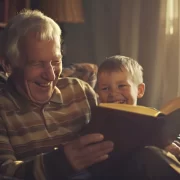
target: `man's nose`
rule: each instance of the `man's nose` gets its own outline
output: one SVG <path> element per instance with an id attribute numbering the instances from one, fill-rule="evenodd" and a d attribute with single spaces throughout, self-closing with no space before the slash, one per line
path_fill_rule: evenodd
<path id="1" fill-rule="evenodd" d="M 54 81 L 55 79 L 55 71 L 54 73 L 55 69 L 51 64 L 50 64 L 44 68 L 43 78 L 49 81 Z"/>

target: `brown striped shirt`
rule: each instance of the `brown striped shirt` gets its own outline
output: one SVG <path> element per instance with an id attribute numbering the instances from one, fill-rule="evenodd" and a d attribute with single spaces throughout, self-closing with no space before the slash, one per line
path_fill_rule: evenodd
<path id="1" fill-rule="evenodd" d="M 18 93 L 10 80 L 9 79 L 4 89 L 1 90 L 0 95 L 0 173 L 6 176 L 23 178 L 28 174 L 32 174 L 37 180 L 46 179 L 45 177 L 43 159 L 43 153 L 53 151 L 54 148 L 71 140 L 78 135 L 78 133 L 90 119 L 90 111 L 91 107 L 96 105 L 97 103 L 96 95 L 92 88 L 86 83 L 80 80 L 73 78 L 61 78 L 58 82 L 52 97 L 48 103 L 42 106 L 37 105 L 26 99 Z"/>
<path id="2" fill-rule="evenodd" d="M 90 85 L 91 85 L 91 87 L 95 88 L 96 83 L 97 79 L 97 75 L 98 67 L 96 64 L 86 63 L 75 63 L 63 68 L 62 70 L 61 77 L 75 77 L 80 79 L 86 82 Z"/>

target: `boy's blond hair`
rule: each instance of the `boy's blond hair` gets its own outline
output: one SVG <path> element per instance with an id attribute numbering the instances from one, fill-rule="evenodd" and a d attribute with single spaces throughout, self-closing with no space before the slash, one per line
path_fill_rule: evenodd
<path id="1" fill-rule="evenodd" d="M 123 68 L 125 68 L 129 73 L 132 79 L 132 81 L 138 85 L 142 83 L 143 83 L 143 69 L 141 65 L 135 60 L 129 57 L 118 55 L 114 55 L 116 56 L 113 56 L 106 58 L 106 60 L 100 65 L 98 69 L 98 73 L 97 76 L 103 72 L 105 72 L 109 73 L 119 71 L 123 71 Z"/>

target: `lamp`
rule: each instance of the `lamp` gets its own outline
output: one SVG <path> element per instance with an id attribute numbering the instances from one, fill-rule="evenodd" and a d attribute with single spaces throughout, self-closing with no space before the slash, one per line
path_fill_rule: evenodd
<path id="1" fill-rule="evenodd" d="M 50 0 L 52 1 L 46 0 L 40 0 L 40 9 L 47 15 L 52 18 L 59 23 L 83 23 L 84 21 L 84 15 L 83 11 L 82 0 Z"/>
<path id="2" fill-rule="evenodd" d="M 2 28 L 6 26 L 6 24 L 9 20 L 11 18 L 16 15 L 19 11 L 25 8 L 30 8 L 30 0 L 0 0 L 0 27 L 2 27 Z"/>

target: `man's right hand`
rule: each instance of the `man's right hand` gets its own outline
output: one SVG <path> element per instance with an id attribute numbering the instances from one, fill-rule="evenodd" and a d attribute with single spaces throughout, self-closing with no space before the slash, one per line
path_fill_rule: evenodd
<path id="1" fill-rule="evenodd" d="M 103 141 L 104 138 L 103 135 L 99 134 L 90 134 L 78 138 L 78 139 L 73 141 L 69 143 L 64 146 L 64 151 L 67 157 L 67 158 L 74 169 L 78 171 L 86 168 L 90 166 L 95 163 L 100 162 L 107 159 L 108 157 L 108 153 L 110 153 L 113 149 L 113 142 L 109 141 Z"/>

